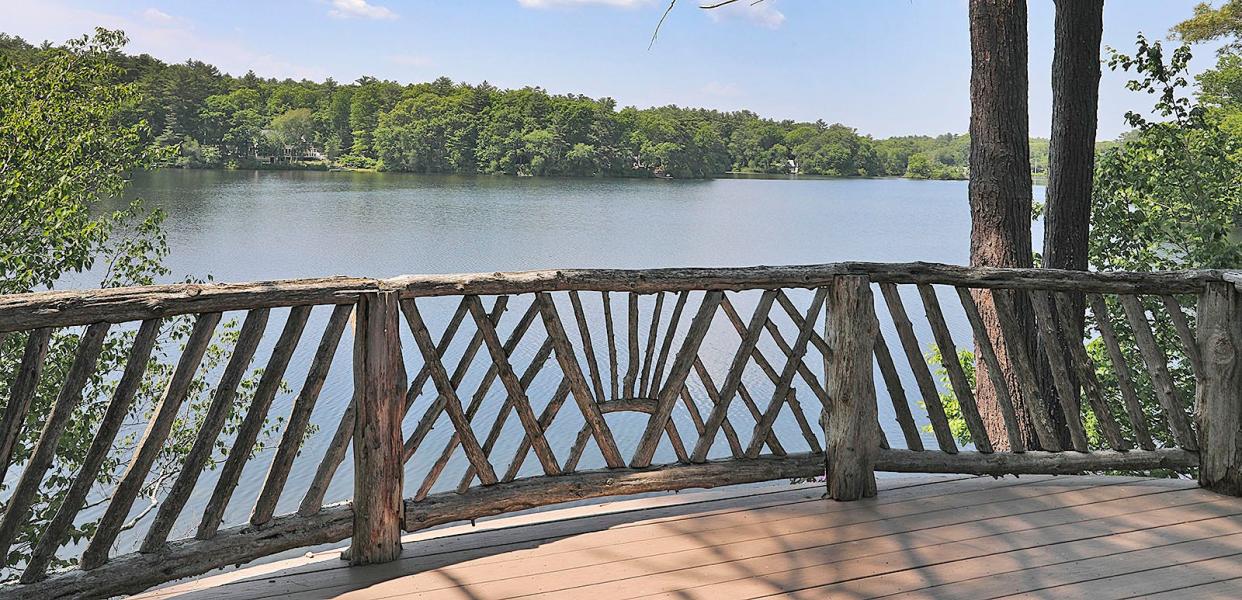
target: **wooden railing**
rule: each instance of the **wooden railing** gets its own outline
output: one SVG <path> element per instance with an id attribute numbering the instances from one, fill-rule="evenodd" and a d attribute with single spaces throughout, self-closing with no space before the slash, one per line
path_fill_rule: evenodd
<path id="1" fill-rule="evenodd" d="M 1232 351 L 1242 334 L 1230 272 L 1090 273 L 1035 269 L 979 269 L 927 264 L 840 263 L 814 266 L 710 269 L 601 270 L 300 280 L 245 284 L 164 286 L 0 296 L 0 335 L 21 352 L 0 425 L 0 465 L 7 469 L 0 549 L 8 550 L 31 519 L 32 509 L 63 435 L 86 402 L 107 402 L 90 446 L 51 518 L 41 522 L 27 558 L 6 566 L 21 579 L 0 590 L 15 597 L 110 596 L 292 549 L 353 538 L 349 558 L 355 565 L 392 560 L 400 553 L 400 532 L 578 499 L 825 475 L 830 496 L 845 501 L 875 494 L 874 470 L 1003 474 L 1196 468 L 1203 455 L 1205 485 L 1237 494 L 1238 391 L 1242 375 Z M 221 322 L 236 312 L 240 321 L 222 367 L 205 374 L 214 381 L 192 441 L 148 515 L 127 524 L 179 417 Z M 162 327 L 177 318 L 193 321 L 161 392 L 131 449 L 120 442 Z M 346 336 L 352 336 L 353 399 L 339 418 L 313 435 L 317 401 Z M 128 358 L 101 401 L 84 388 L 110 331 L 127 330 Z M 226 522 L 241 482 L 263 432 L 273 435 L 262 476 L 246 523 Z M 1030 302 L 1057 393 L 1052 414 L 1037 381 L 1038 361 L 1015 316 L 1021 304 Z M 1004 425 L 985 424 L 958 349 L 976 349 Z M 42 373 L 50 339 L 60 331 L 77 334 L 76 354 L 64 372 Z M 1194 425 L 1190 398 L 1175 388 L 1170 370 L 1187 368 L 1193 368 L 1203 424 Z M 291 403 L 278 403 L 294 355 L 309 362 Z M 352 485 L 344 502 L 324 505 L 333 483 L 349 488 L 338 471 L 352 447 Z M 54 401 L 36 421 L 27 414 L 38 386 L 59 385 Z M 1091 315 L 1089 353 L 1069 314 L 1074 302 L 1084 302 Z M 949 384 L 938 387 L 924 355 L 931 342 L 940 350 Z M 1175 324 L 1178 348 L 1152 334 L 1155 322 Z M 265 366 L 240 403 L 238 390 L 254 362 Z M 310 323 L 321 330 L 315 350 L 298 353 Z M 961 304 L 957 340 L 946 312 L 946 298 Z M 86 520 L 95 524 L 84 540 L 70 540 L 69 531 Z M 77 568 L 48 574 L 56 556 L 77 561 Z M 118 454 L 124 468 L 105 478 L 103 465 Z M 952 419 L 941 393 L 950 391 L 961 418 Z M 106 498 L 91 515 L 81 513 L 89 496 Z M 906 307 L 918 297 L 927 327 Z M 990 339 L 986 320 L 995 318 L 1004 334 Z M 18 440 L 28 440 L 29 455 L 15 458 Z M 117 550 L 123 529 L 136 547 Z M 1017 380 L 1008 381 L 1001 364 L 1011 364 Z M 1180 302 L 1201 297 L 1198 312 Z"/>

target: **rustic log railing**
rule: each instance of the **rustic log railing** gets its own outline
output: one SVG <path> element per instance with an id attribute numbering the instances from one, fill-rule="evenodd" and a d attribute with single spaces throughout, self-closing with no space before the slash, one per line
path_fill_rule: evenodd
<path id="1" fill-rule="evenodd" d="M 796 267 L 569 271 L 298 280 L 247 284 L 181 285 L 0 296 L 0 340 L 22 345 L 20 364 L 4 385 L 7 399 L 0 427 L 0 467 L 6 471 L 0 549 L 8 550 L 24 527 L 60 440 L 83 401 L 85 387 L 110 327 L 134 329 L 129 353 L 81 466 L 24 560 L 5 566 L 21 580 L 0 589 L 13 597 L 111 596 L 288 550 L 352 538 L 349 558 L 355 565 L 388 561 L 400 554 L 400 532 L 584 498 L 826 475 L 828 496 L 845 501 L 875 495 L 874 471 L 1010 474 L 1199 468 L 1203 485 L 1233 494 L 1242 492 L 1238 356 L 1242 324 L 1232 272 L 1092 273 L 1034 269 L 986 269 L 927 264 L 839 263 Z M 245 313 L 223 368 L 212 371 L 213 392 L 191 444 L 155 510 L 137 522 L 133 549 L 117 543 L 176 421 L 224 315 Z M 132 450 L 117 450 L 162 325 L 176 316 L 194 321 L 162 393 Z M 305 452 L 316 406 L 344 337 L 352 337 L 353 400 L 300 464 L 305 477 L 291 479 L 297 457 Z M 261 432 L 274 426 L 279 435 L 246 523 L 226 522 Z M 1172 381 L 1168 339 L 1157 339 L 1151 324 L 1168 319 L 1196 377 L 1197 411 Z M 57 382 L 41 370 L 56 330 L 80 331 L 76 356 Z M 1057 394 L 1046 401 L 1036 381 L 1039 359 L 1015 315 L 1030 304 Z M 959 349 L 975 349 L 1001 419 L 986 423 Z M 306 338 L 321 326 L 302 384 L 278 415 L 286 373 Z M 353 459 L 351 501 L 324 505 L 351 448 Z M 27 418 L 38 385 L 59 385 L 60 393 L 37 423 Z M 1089 352 L 1070 312 L 1077 302 L 1090 310 Z M 924 354 L 935 343 L 949 384 L 938 387 Z M 263 373 L 241 406 L 238 389 L 252 363 L 263 363 Z M 121 451 L 126 469 L 100 485 L 105 459 Z M 67 537 L 76 522 L 98 519 L 89 538 L 79 545 Z M 97 516 L 80 514 L 91 492 L 108 498 Z M 77 569 L 48 573 L 55 556 L 77 560 Z M 29 456 L 13 458 L 20 439 L 32 440 Z M 950 300 L 963 308 L 954 334 Z M 225 426 L 233 410 L 245 415 L 234 429 Z M 1101 359 L 1111 367 L 1109 383 L 1101 380 Z M 990 338 L 989 319 L 1003 332 Z"/>

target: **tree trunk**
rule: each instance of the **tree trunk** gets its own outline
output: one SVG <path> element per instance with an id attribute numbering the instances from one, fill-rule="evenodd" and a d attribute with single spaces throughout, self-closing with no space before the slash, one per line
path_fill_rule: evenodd
<path id="1" fill-rule="evenodd" d="M 1031 213 L 1032 209 L 1032 185 L 1029 161 L 1027 10 L 1025 0 L 970 0 L 969 9 L 972 63 L 971 85 L 970 160 L 969 195 L 972 219 L 970 251 L 972 266 L 1014 267 L 1032 267 Z M 995 391 L 987 377 L 977 380 L 977 403 L 989 435 L 999 451 L 1009 449 L 1004 424 Z M 1020 427 L 1028 448 L 1037 449 L 1039 445 L 1024 408 L 1026 399 L 1016 392 L 1020 388 L 1007 355 L 1002 353 L 1000 361 L 1016 404 Z M 995 348 L 1003 348 L 998 318 L 992 303 L 979 292 L 975 292 L 981 316 Z M 1021 296 L 1015 306 L 1017 325 L 1033 355 L 1033 316 L 1029 303 Z"/>
<path id="2" fill-rule="evenodd" d="M 1100 73 L 1100 48 L 1103 24 L 1102 19 L 1104 0 L 1056 0 L 1054 57 L 1052 67 L 1053 106 L 1042 260 L 1044 267 L 1061 269 L 1086 270 L 1088 265 L 1088 244 Z M 1062 332 L 1067 342 L 1081 340 L 1084 325 L 1085 303 L 1082 294 L 1073 294 L 1070 309 L 1074 331 Z M 1037 353 L 1040 358 L 1040 386 L 1044 398 L 1055 400 L 1057 393 L 1043 348 Z M 1058 431 L 1063 439 L 1067 438 L 1067 429 L 1059 426 Z M 1059 414 L 1053 423 L 1064 423 Z M 1059 356 L 1070 356 L 1066 350 Z"/>

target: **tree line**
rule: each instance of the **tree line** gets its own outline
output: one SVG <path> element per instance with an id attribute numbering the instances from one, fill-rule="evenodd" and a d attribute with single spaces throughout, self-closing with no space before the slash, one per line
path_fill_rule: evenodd
<path id="1" fill-rule="evenodd" d="M 765 119 L 747 110 L 731 112 L 671 106 L 642 109 L 618 106 L 615 99 L 553 94 L 536 87 L 506 90 L 484 83 L 473 85 L 442 78 L 408 85 L 364 76 L 353 83 L 265 78 L 250 72 L 236 78 L 201 60 L 170 65 L 146 54 L 130 55 L 117 51 L 109 59 L 119 67 L 119 83 L 134 84 L 137 98 L 118 117 L 128 124 L 146 123 L 151 144 L 180 150 L 167 165 L 198 168 L 307 167 L 342 167 L 430 173 L 591 176 L 669 176 L 683 178 L 712 177 L 730 172 L 865 177 L 900 176 L 925 179 L 964 179 L 967 175 L 969 136 L 951 134 L 874 139 L 842 124 Z M 35 47 L 18 37 L 0 34 L 0 55 L 15 65 L 31 65 L 47 59 L 51 46 Z M 1032 140 L 1032 170 L 1047 170 L 1047 140 Z"/>

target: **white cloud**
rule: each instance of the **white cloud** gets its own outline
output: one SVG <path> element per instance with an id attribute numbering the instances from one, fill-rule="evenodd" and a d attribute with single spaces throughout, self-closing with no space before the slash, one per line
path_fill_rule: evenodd
<path id="1" fill-rule="evenodd" d="M 151 22 L 165 24 L 176 22 L 177 18 L 153 7 L 151 8 L 147 8 L 142 14 L 143 18 Z"/>
<path id="2" fill-rule="evenodd" d="M 758 2 L 751 0 L 743 0 L 706 11 L 716 21 L 728 18 L 739 18 L 747 20 L 759 26 L 771 29 L 778 29 L 785 20 L 785 15 L 774 6 L 774 0 L 762 0 Z"/>
<path id="3" fill-rule="evenodd" d="M 396 13 L 386 7 L 370 3 L 365 0 L 331 0 L 332 8 L 328 14 L 336 18 L 363 18 L 379 20 L 389 20 L 399 18 Z"/>
<path id="4" fill-rule="evenodd" d="M 634 8 L 646 5 L 651 4 L 652 0 L 517 0 L 522 7 L 539 9 L 576 6 L 599 5 L 620 8 Z"/>

